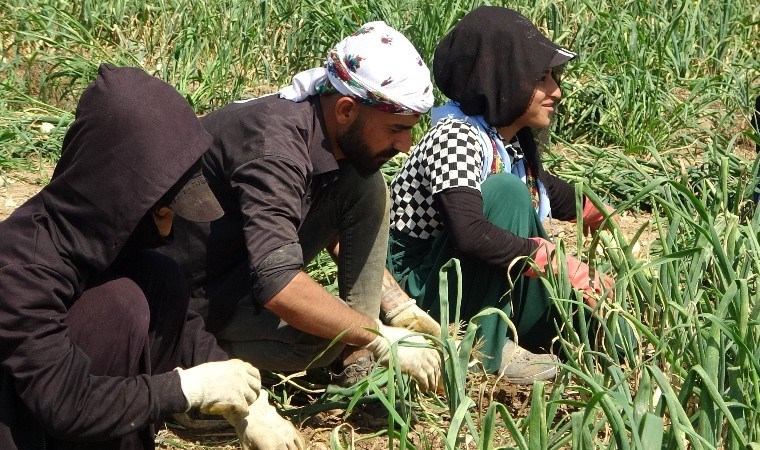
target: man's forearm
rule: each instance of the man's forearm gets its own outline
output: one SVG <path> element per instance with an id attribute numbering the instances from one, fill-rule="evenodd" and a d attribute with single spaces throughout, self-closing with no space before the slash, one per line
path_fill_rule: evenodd
<path id="1" fill-rule="evenodd" d="M 374 320 L 352 309 L 325 289 L 311 278 L 304 272 L 299 272 L 296 277 L 268 302 L 265 307 L 273 312 L 290 325 L 306 333 L 327 339 L 333 339 L 345 330 L 349 331 L 340 339 L 343 343 L 360 347 L 368 344 L 377 336 L 363 328 L 377 329 L 377 325 Z"/>
<path id="2" fill-rule="evenodd" d="M 396 307 L 408 301 L 410 297 L 406 293 L 398 284 L 389 271 L 386 268 L 383 275 L 381 298 L 381 312 L 386 313 L 392 310 Z"/>

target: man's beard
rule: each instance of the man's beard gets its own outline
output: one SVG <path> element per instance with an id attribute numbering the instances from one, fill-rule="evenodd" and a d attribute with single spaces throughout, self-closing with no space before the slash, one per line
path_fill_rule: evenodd
<path id="1" fill-rule="evenodd" d="M 378 154 L 373 154 L 373 151 L 365 140 L 363 134 L 364 120 L 358 119 L 351 124 L 346 132 L 337 138 L 337 142 L 340 149 L 361 176 L 367 176 L 376 173 L 386 161 L 396 155 L 398 151 L 392 148 L 384 151 Z"/>

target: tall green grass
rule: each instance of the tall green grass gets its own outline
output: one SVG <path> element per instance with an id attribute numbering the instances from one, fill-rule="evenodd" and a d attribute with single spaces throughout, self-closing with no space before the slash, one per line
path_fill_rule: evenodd
<path id="1" fill-rule="evenodd" d="M 562 107 L 544 155 L 548 168 L 577 185 L 578 193 L 614 204 L 618 210 L 649 211 L 657 238 L 644 258 L 631 251 L 643 234 L 626 235 L 614 224 L 589 247 L 576 242 L 581 257 L 615 277 L 615 294 L 597 311 L 590 311 L 562 274 L 543 279 L 563 318 L 580 326 L 560 329 L 560 343 L 567 357 L 557 384 L 534 387 L 529 415 L 514 418 L 506 406 L 495 401 L 481 411 L 473 394 L 477 377 L 468 364 L 478 318 L 464 325 L 462 345 L 446 335 L 439 343 L 446 358 L 444 396 L 421 396 L 396 369 L 379 371 L 355 388 L 317 391 L 297 379 L 283 384 L 309 392 L 316 400 L 306 407 L 291 405 L 289 389 L 274 389 L 287 414 L 303 417 L 341 405 L 349 411 L 368 400 L 381 402 L 389 411 L 387 429 L 378 430 L 392 448 L 658 448 L 760 448 L 760 362 L 758 328 L 759 220 L 748 200 L 756 183 L 752 146 L 760 137 L 749 129 L 752 100 L 760 93 L 760 5 L 750 0 L 568 0 L 563 2 L 518 0 L 492 3 L 515 7 L 540 25 L 551 38 L 579 54 L 564 70 Z M 156 0 L 124 1 L 6 0 L 0 4 L 0 176 L 45 160 L 55 161 L 78 97 L 103 62 L 140 67 L 178 87 L 200 115 L 239 98 L 271 92 L 288 83 L 293 73 L 320 64 L 330 46 L 368 20 L 384 20 L 408 35 L 429 63 L 437 42 L 463 14 L 483 1 L 328 1 Z M 307 269 L 330 289 L 335 289 L 335 266 L 324 254 Z M 331 448 L 355 448 L 351 430 L 338 426 L 331 435 Z M 382 170 L 389 181 L 402 161 L 396 158 Z M 421 433 L 411 425 L 414 414 L 433 433 Z M 415 134 L 420 135 L 427 125 L 424 121 Z M 456 260 L 446 270 L 456 272 Z M 629 345 L 632 333 L 639 345 Z"/>

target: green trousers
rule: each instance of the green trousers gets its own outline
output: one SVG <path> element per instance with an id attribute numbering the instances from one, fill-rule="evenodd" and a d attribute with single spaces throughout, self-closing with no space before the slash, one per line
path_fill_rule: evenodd
<path id="1" fill-rule="evenodd" d="M 444 231 L 433 239 L 426 240 L 414 238 L 399 232 L 391 232 L 389 243 L 388 268 L 403 289 L 436 319 L 440 317 L 439 269 L 452 258 L 460 259 L 462 280 L 455 280 L 455 275 L 449 272 L 449 294 L 450 308 L 449 317 L 454 317 L 456 305 L 456 288 L 458 281 L 462 286 L 461 319 L 467 321 L 486 307 L 495 307 L 505 312 L 512 320 L 516 328 L 520 345 L 531 350 L 548 349 L 552 338 L 556 335 L 553 310 L 550 299 L 540 280 L 518 275 L 511 284 L 506 269 L 487 264 L 461 255 L 454 250 L 448 232 Z M 547 237 L 534 209 L 528 189 L 520 179 L 509 173 L 490 176 L 481 186 L 485 218 L 490 222 L 520 237 Z M 507 325 L 500 316 L 493 314 L 479 320 L 478 334 L 484 344 L 480 351 L 485 356 L 482 360 L 487 372 L 497 372 L 501 363 L 501 351 L 508 337 L 514 339 Z"/>

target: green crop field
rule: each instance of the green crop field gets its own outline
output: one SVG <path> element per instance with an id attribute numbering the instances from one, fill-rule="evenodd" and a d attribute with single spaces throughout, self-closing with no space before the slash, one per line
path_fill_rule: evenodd
<path id="1" fill-rule="evenodd" d="M 478 318 L 463 326 L 461 346 L 451 336 L 439 343 L 446 358 L 444 392 L 423 396 L 396 370 L 377 369 L 371 378 L 351 389 L 316 387 L 307 377 L 270 374 L 278 383 L 271 391 L 283 413 L 299 423 L 324 411 L 341 409 L 348 418 L 357 407 L 374 402 L 387 410 L 383 424 L 361 434 L 342 423 L 331 428 L 323 445 L 332 448 L 386 448 L 760 449 L 760 239 L 760 219 L 751 200 L 756 179 L 755 146 L 760 140 L 749 124 L 760 89 L 760 3 L 753 0 L 516 0 L 502 4 L 523 11 L 555 41 L 579 54 L 563 74 L 563 101 L 550 135 L 542 138 L 547 168 L 577 185 L 577 195 L 612 204 L 619 213 L 638 214 L 650 220 L 636 230 L 623 230 L 616 224 L 586 245 L 574 232 L 557 241 L 559 251 L 572 252 L 615 278 L 614 296 L 592 312 L 562 274 L 543 278 L 568 326 L 561 328 L 560 343 L 566 356 L 557 382 L 533 386 L 518 412 L 506 398 L 491 395 L 486 403 L 477 366 L 467 368 Z M 437 41 L 466 12 L 483 2 L 448 0 L 327 1 L 267 0 L 3 0 L 0 4 L 0 186 L 15 173 L 54 163 L 81 90 L 94 78 L 100 62 L 138 66 L 176 86 L 200 115 L 234 100 L 271 92 L 289 83 L 291 74 L 320 64 L 330 46 L 368 20 L 384 20 L 407 35 L 429 63 Z M 309 266 L 310 273 L 330 288 L 335 282 L 335 267 L 323 256 Z M 218 448 L 171 439 L 161 442 L 162 448 Z M 390 179 L 401 162 L 395 159 L 382 170 Z M 418 139 L 427 125 L 425 119 L 414 132 Z M 441 302 L 457 302 L 443 295 Z M 447 270 L 457 271 L 455 260 Z"/>

